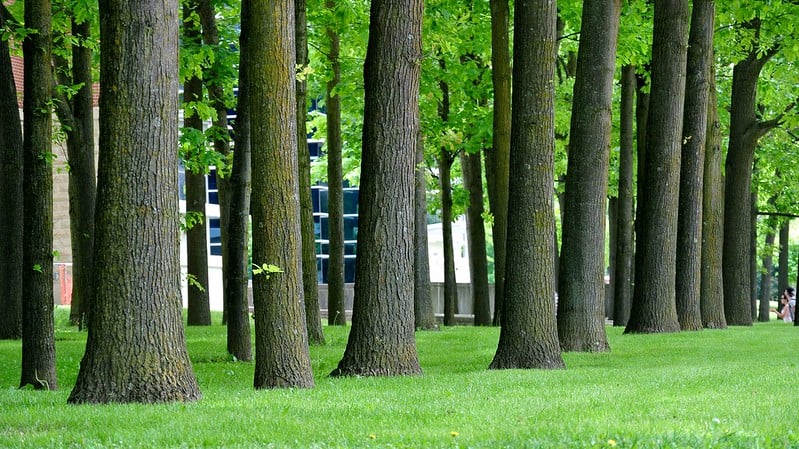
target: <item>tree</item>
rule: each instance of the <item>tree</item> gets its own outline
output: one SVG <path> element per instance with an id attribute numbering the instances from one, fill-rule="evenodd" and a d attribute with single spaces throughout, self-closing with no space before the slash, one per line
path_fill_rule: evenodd
<path id="1" fill-rule="evenodd" d="M 778 292 L 782 292 L 788 285 L 788 272 L 789 248 L 790 226 L 790 220 L 784 220 L 779 229 L 779 249 L 778 264 L 779 268 L 778 275 Z"/>
<path id="2" fill-rule="evenodd" d="M 0 252 L 3 256 L 0 260 L 0 289 L 3 293 L 0 297 L 0 339 L 17 339 L 22 337 L 22 304 L 23 252 L 22 247 L 24 223 L 23 218 L 23 140 L 17 100 L 17 93 L 11 63 L 8 40 L 0 38 L 0 121 L 3 125 L 0 129 L 0 203 L 5 210 L 13 212 L 0 214 L 0 232 L 5 237 L 0 240 Z M 7 11 L 1 5 L 0 28 L 5 28 Z"/>
<path id="3" fill-rule="evenodd" d="M 307 111 L 307 82 L 305 72 L 308 65 L 308 41 L 306 7 L 306 0 L 295 0 L 295 40 L 297 67 L 298 73 L 296 77 L 296 109 L 298 160 L 301 218 L 303 282 L 303 287 L 306 321 L 309 343 L 320 345 L 325 343 L 320 312 L 317 274 L 317 263 L 312 199 L 311 193 L 310 154 L 307 139 L 308 134 L 306 125 Z"/>
<path id="4" fill-rule="evenodd" d="M 620 128 L 620 142 L 618 202 L 616 263 L 613 275 L 614 295 L 613 326 L 626 326 L 631 305 L 632 287 L 633 250 L 634 246 L 633 231 L 633 163 L 634 133 L 633 129 L 635 84 L 635 67 L 631 65 L 626 65 L 622 68 L 621 83 Z"/>
<path id="5" fill-rule="evenodd" d="M 75 386 L 69 398 L 70 403 L 149 402 L 194 401 L 201 396 L 187 353 L 181 315 L 180 266 L 177 243 L 179 238 L 175 144 L 178 140 L 177 94 L 178 90 L 178 4 L 175 0 L 163 2 L 128 2 L 112 0 L 100 2 L 101 84 L 100 107 L 103 119 L 100 125 L 100 154 L 98 176 L 96 263 L 95 300 L 90 316 L 87 345 Z M 119 45 L 120 41 L 136 45 Z"/>
<path id="6" fill-rule="evenodd" d="M 336 89 L 341 82 L 340 45 L 339 35 L 334 22 L 326 25 L 326 35 L 329 45 L 327 55 L 330 66 L 330 78 L 327 83 L 325 99 L 327 126 L 327 138 L 326 143 L 327 153 L 329 250 L 328 271 L 328 325 L 346 325 L 344 258 L 343 177 L 341 121 L 341 98 Z M 324 5 L 331 13 L 331 17 L 334 17 L 336 2 L 332 0 L 327 0 Z"/>
<path id="7" fill-rule="evenodd" d="M 244 1 L 241 10 L 241 32 L 239 38 L 240 57 L 239 66 L 239 92 L 236 118 L 234 123 L 235 135 L 235 147 L 230 178 L 230 201 L 227 258 L 229 262 L 224 268 L 224 280 L 227 320 L 227 350 L 239 360 L 248 361 L 252 359 L 250 326 L 248 285 L 249 281 L 249 243 L 251 180 L 250 93 L 249 59 L 251 18 L 249 10 L 249 2 Z"/>
<path id="8" fill-rule="evenodd" d="M 51 68 L 52 60 L 52 17 L 50 0 L 28 0 L 23 7 L 26 27 L 37 31 L 27 35 L 23 41 L 25 91 L 23 99 L 24 118 L 23 167 L 24 232 L 22 243 L 22 360 L 20 387 L 32 385 L 35 389 L 57 390 L 54 331 L 53 302 L 53 247 L 52 242 L 53 220 L 52 199 L 53 195 L 51 153 L 52 120 L 51 107 L 53 85 Z"/>
<path id="9" fill-rule="evenodd" d="M 208 286 L 208 247 L 206 208 L 206 174 L 209 168 L 204 161 L 206 145 L 203 129 L 203 118 L 200 114 L 198 105 L 203 99 L 203 81 L 198 73 L 192 72 L 184 82 L 183 100 L 184 104 L 184 137 L 194 136 L 184 140 L 187 151 L 183 154 L 186 168 L 185 175 L 187 228 L 186 233 L 188 291 L 188 305 L 187 324 L 192 325 L 211 325 L 211 319 Z M 202 35 L 198 16 L 199 0 L 188 0 L 183 2 L 183 27 L 182 42 L 185 47 L 189 47 L 189 51 L 198 51 L 202 44 Z"/>
<path id="10" fill-rule="evenodd" d="M 74 2 L 69 9 L 72 15 L 69 19 L 70 31 L 61 32 L 72 36 L 59 36 L 59 40 L 67 44 L 71 54 L 71 61 L 56 52 L 54 56 L 57 80 L 55 110 L 66 136 L 66 143 L 69 166 L 70 228 L 73 282 L 70 321 L 82 327 L 90 310 L 93 296 L 94 247 L 95 233 L 94 219 L 96 196 L 96 176 L 95 161 L 92 64 L 93 53 L 92 22 L 89 18 L 96 15 L 96 4 L 89 2 Z M 69 96 L 64 93 L 75 89 Z"/>
<path id="11" fill-rule="evenodd" d="M 492 149 L 486 152 L 486 177 L 490 208 L 493 217 L 494 271 L 494 325 L 501 324 L 501 314 L 505 288 L 507 215 L 510 143 L 511 123 L 511 74 L 509 40 L 509 0 L 490 0 L 491 16 L 492 79 L 494 95 Z"/>
<path id="12" fill-rule="evenodd" d="M 453 216 L 452 179 L 452 166 L 456 157 L 447 147 L 442 145 L 437 158 L 439 183 L 441 194 L 441 214 L 444 272 L 444 308 L 443 325 L 448 326 L 454 325 L 456 312 L 458 308 L 457 285 L 454 262 L 454 255 L 452 229 Z M 445 125 L 449 120 L 449 90 L 448 83 L 442 80 L 438 82 L 441 89 L 441 100 L 439 106 L 439 117 Z M 442 60 L 440 64 L 444 70 L 445 66 Z"/>
<path id="13" fill-rule="evenodd" d="M 709 329 L 723 329 L 727 327 L 724 312 L 722 269 L 723 216 L 724 205 L 723 182 L 722 172 L 721 129 L 719 120 L 714 66 L 711 65 L 708 81 L 707 124 L 704 167 L 703 171 L 702 242 L 700 284 L 700 308 L 703 327 Z"/>
<path id="14" fill-rule="evenodd" d="M 766 322 L 770 321 L 770 310 L 771 290 L 773 266 L 773 254 L 775 239 L 774 224 L 773 220 L 768 219 L 765 224 L 766 227 L 764 251 L 762 255 L 762 265 L 760 268 L 760 288 L 758 317 L 758 321 L 762 322 Z"/>
<path id="15" fill-rule="evenodd" d="M 460 157 L 463 181 L 464 186 L 469 196 L 469 204 L 467 208 L 467 223 L 468 249 L 473 298 L 474 325 L 492 325 L 489 295 L 486 242 L 483 215 L 482 164 L 480 152 L 474 153 L 461 152 Z"/>
<path id="16" fill-rule="evenodd" d="M 683 140 L 681 156 L 676 266 L 676 303 L 678 320 L 682 330 L 702 330 L 700 303 L 701 280 L 702 208 L 702 187 L 706 140 L 708 91 L 709 87 L 708 77 L 712 63 L 713 34 L 715 11 L 715 4 L 713 0 L 694 0 L 692 14 L 687 57 L 687 72 L 683 128 Z"/>
<path id="17" fill-rule="evenodd" d="M 688 21 L 688 0 L 663 0 L 655 2 L 650 102 L 646 133 L 645 182 L 643 196 L 639 198 L 639 204 L 641 224 L 636 244 L 636 278 L 630 317 L 625 333 L 673 332 L 680 330 L 676 312 L 675 271 L 680 153 L 685 87 L 685 71 L 687 55 Z"/>
<path id="18" fill-rule="evenodd" d="M 616 45 L 619 24 L 620 0 L 584 2 L 571 123 L 565 194 L 564 215 L 558 286 L 558 331 L 561 348 L 565 350 L 600 352 L 606 351 L 609 347 L 605 333 L 604 273 L 605 261 L 605 209 L 608 186 L 609 159 L 612 121 L 611 116 Z"/>
<path id="19" fill-rule="evenodd" d="M 293 1 L 288 0 L 275 2 L 247 1 L 251 32 L 248 44 L 248 70 L 253 182 L 251 203 L 253 226 L 253 294 L 255 313 L 256 345 L 255 388 L 314 387 L 308 344 L 302 279 L 301 240 L 297 147 L 295 66 L 296 56 Z"/>
<path id="20" fill-rule="evenodd" d="M 430 330 L 438 328 L 431 291 L 427 226 L 427 212 L 426 189 L 427 183 L 424 156 L 424 146 L 421 142 L 421 135 L 416 149 L 415 186 L 414 195 L 415 203 L 414 260 L 414 323 L 416 329 Z"/>
<path id="21" fill-rule="evenodd" d="M 414 171 L 419 134 L 419 113 L 418 98 L 422 49 L 421 40 L 423 5 L 421 0 L 375 0 L 371 3 L 369 40 L 364 68 L 365 102 L 359 212 L 358 257 L 356 261 L 356 278 L 372 282 L 356 282 L 352 325 L 345 353 L 332 375 L 406 375 L 421 374 L 415 343 L 413 301 Z"/>
<path id="22" fill-rule="evenodd" d="M 515 35 L 513 74 L 514 79 L 509 188 L 514 194 L 509 198 L 507 247 L 514 249 L 507 256 L 505 294 L 502 316 L 502 326 L 497 351 L 490 365 L 490 369 L 529 368 L 564 368 L 557 336 L 554 300 L 554 257 L 553 253 L 554 217 L 553 203 L 554 111 L 554 93 L 556 10 L 555 2 L 537 2 L 523 0 L 515 5 L 514 23 Z"/>

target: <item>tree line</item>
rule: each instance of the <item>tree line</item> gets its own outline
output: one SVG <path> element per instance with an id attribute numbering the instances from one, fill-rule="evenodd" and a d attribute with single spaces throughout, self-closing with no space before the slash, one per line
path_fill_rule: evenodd
<path id="1" fill-rule="evenodd" d="M 796 212 L 796 171 L 788 148 L 796 144 L 795 51 L 796 2 L 716 3 L 710 0 L 543 2 L 492 0 L 488 3 L 408 0 L 243 1 L 233 4 L 204 0 L 153 2 L 30 0 L 2 8 L 1 23 L 13 38 L 0 41 L 1 172 L 0 227 L 6 237 L 0 240 L 3 338 L 22 338 L 21 386 L 57 389 L 52 294 L 52 114 L 66 136 L 69 164 L 70 217 L 75 277 L 72 322 L 88 329 L 86 350 L 70 403 L 192 401 L 201 396 L 186 350 L 181 311 L 179 233 L 186 228 L 188 253 L 188 325 L 210 325 L 204 182 L 211 166 L 217 169 L 223 248 L 224 300 L 229 352 L 239 361 L 253 360 L 247 288 L 251 257 L 255 332 L 255 388 L 313 387 L 308 345 L 324 343 L 318 300 L 310 187 L 313 178 L 327 180 L 330 191 L 329 325 L 344 325 L 342 180 L 358 183 L 360 194 L 355 293 L 350 337 L 334 376 L 421 375 L 413 331 L 437 328 L 429 287 L 426 224 L 428 210 L 437 211 L 443 223 L 445 278 L 444 325 L 453 324 L 457 309 L 451 227 L 453 217 L 466 213 L 476 325 L 501 325 L 500 340 L 490 368 L 563 368 L 562 351 L 607 351 L 606 312 L 628 333 L 672 332 L 743 325 L 768 317 L 768 289 L 761 288 L 761 310 L 756 310 L 758 228 L 765 236 L 764 266 L 779 229 L 781 286 L 787 284 L 788 215 Z M 22 132 L 10 59 L 21 43 L 25 64 Z M 99 159 L 95 175 L 91 88 L 96 80 L 100 88 Z M 309 132 L 325 138 L 324 163 L 310 167 L 306 140 Z M 186 169 L 186 215 L 179 215 L 176 148 Z M 493 270 L 489 270 L 486 225 L 492 230 Z M 490 274 L 495 282 L 494 311 L 488 300 Z M 228 123 L 227 110 L 236 109 L 236 121 Z M 308 113 L 311 99 L 323 106 Z M 606 297 L 606 266 L 612 283 Z"/>

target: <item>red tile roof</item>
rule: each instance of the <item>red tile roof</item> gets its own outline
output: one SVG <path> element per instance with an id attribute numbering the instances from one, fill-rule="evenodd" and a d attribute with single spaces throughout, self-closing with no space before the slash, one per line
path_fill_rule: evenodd
<path id="1" fill-rule="evenodd" d="M 24 87 L 24 63 L 21 57 L 12 55 L 11 58 L 12 69 L 16 87 L 18 96 L 18 104 L 20 108 L 22 108 Z M 98 106 L 99 94 L 99 84 L 95 83 L 92 87 L 93 95 L 93 99 L 92 101 L 94 107 Z"/>

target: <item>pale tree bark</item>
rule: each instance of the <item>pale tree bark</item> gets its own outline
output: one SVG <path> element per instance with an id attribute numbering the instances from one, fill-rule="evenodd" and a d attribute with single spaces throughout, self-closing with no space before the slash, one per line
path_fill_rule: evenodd
<path id="1" fill-rule="evenodd" d="M 306 122 L 307 114 L 307 82 L 304 71 L 308 65 L 308 40 L 306 6 L 306 0 L 295 0 L 295 39 L 297 70 L 299 74 L 296 79 L 296 99 L 298 159 L 301 217 L 303 285 L 306 321 L 309 343 L 317 345 L 325 344 L 320 311 L 317 272 L 316 250 L 311 191 L 310 162 L 310 152 L 308 147 Z"/>
<path id="2" fill-rule="evenodd" d="M 491 0 L 492 78 L 494 94 L 492 149 L 486 152 L 486 175 L 490 209 L 494 219 L 493 223 L 494 265 L 495 274 L 494 310 L 493 325 L 500 325 L 502 306 L 504 301 L 506 261 L 507 215 L 510 144 L 511 122 L 511 74 L 509 40 L 509 0 Z"/>
<path id="3" fill-rule="evenodd" d="M 605 329 L 604 275 L 605 271 L 605 221 L 611 130 L 611 116 L 617 33 L 621 3 L 617 0 L 586 2 L 583 8 L 581 32 L 574 89 L 574 98 L 570 130 L 570 136 L 558 285 L 558 332 L 561 348 L 567 351 L 602 352 L 609 349 Z"/>
<path id="4" fill-rule="evenodd" d="M 228 264 L 224 266 L 225 307 L 227 318 L 227 351 L 238 360 L 247 361 L 252 359 L 248 285 L 249 281 L 249 269 L 248 265 L 251 185 L 251 164 L 249 88 L 250 32 L 251 22 L 249 2 L 244 1 L 242 5 L 241 16 L 241 32 L 239 38 L 240 59 L 239 64 L 239 91 L 235 123 L 235 143 L 230 180 L 230 200 L 227 254 Z"/>
<path id="5" fill-rule="evenodd" d="M 91 312 L 86 350 L 75 386 L 69 398 L 69 403 L 150 402 L 193 401 L 201 396 L 187 353 L 181 311 L 178 210 L 175 146 L 178 139 L 178 1 L 145 1 L 133 3 L 115 0 L 100 3 L 101 89 L 100 157 L 98 175 L 96 265 L 104 269 L 96 271 L 95 284 L 96 301 Z"/>
<path id="6" fill-rule="evenodd" d="M 676 268 L 676 300 L 677 314 L 681 330 L 702 330 L 700 303 L 701 282 L 702 208 L 703 176 L 707 123 L 707 103 L 709 84 L 708 80 L 712 59 L 713 34 L 715 11 L 715 1 L 701 0 L 694 0 L 693 5 L 687 60 L 687 73 L 684 112 L 682 153 L 681 157 Z"/>
<path id="7" fill-rule="evenodd" d="M 505 301 L 502 314 L 502 325 L 498 346 L 489 369 L 536 368 L 552 369 L 564 367 L 557 334 L 554 299 L 554 212 L 553 208 L 554 136 L 554 85 L 557 12 L 555 2 L 537 2 L 523 0 L 516 4 L 514 20 L 515 36 L 513 74 L 514 79 L 509 188 L 514 194 L 509 198 L 507 247 L 514 249 L 508 255 L 507 263 Z"/>
<path id="8" fill-rule="evenodd" d="M 0 121 L 3 125 L 0 129 L 0 202 L 5 210 L 14 212 L 0 214 L 0 233 L 5 237 L 0 240 L 0 278 L 0 289 L 3 293 L 0 297 L 0 339 L 18 339 L 22 337 L 22 284 L 23 254 L 22 247 L 24 223 L 23 216 L 23 138 L 9 49 L 8 40 L 0 39 Z M 0 16 L 0 28 L 5 28 L 5 11 Z"/>
<path id="9" fill-rule="evenodd" d="M 715 78 L 715 72 L 711 64 L 708 89 L 707 124 L 703 178 L 703 212 L 701 267 L 700 282 L 700 308 L 703 327 L 709 329 L 723 329 L 727 327 L 724 312 L 724 302 L 722 272 L 722 257 L 724 198 L 723 187 L 721 137 L 721 126 L 719 122 Z"/>
<path id="10" fill-rule="evenodd" d="M 57 390 L 54 331 L 53 302 L 53 253 L 52 234 L 53 230 L 52 134 L 52 122 L 51 105 L 53 88 L 52 69 L 52 13 L 50 0 L 28 0 L 24 6 L 25 28 L 37 30 L 24 38 L 23 42 L 25 90 L 23 100 L 24 117 L 23 168 L 24 234 L 22 241 L 22 355 L 20 388 L 30 384 L 36 389 Z"/>
<path id="11" fill-rule="evenodd" d="M 358 255 L 356 262 L 356 281 L 352 325 L 344 356 L 331 375 L 344 376 L 354 375 L 367 376 L 410 375 L 421 374 L 415 343 L 413 299 L 414 295 L 413 257 L 414 245 L 414 171 L 420 126 L 418 99 L 422 50 L 421 40 L 423 5 L 422 0 L 373 0 L 371 4 L 369 39 L 364 69 L 365 101 L 359 212 Z"/>
<path id="12" fill-rule="evenodd" d="M 634 242 L 633 237 L 633 158 L 634 136 L 633 128 L 635 84 L 635 66 L 626 65 L 622 68 L 621 89 L 620 122 L 620 143 L 617 232 L 617 240 L 616 261 L 614 275 L 614 293 L 613 326 L 626 326 L 631 305 L 632 287 L 632 271 Z"/>
<path id="13" fill-rule="evenodd" d="M 487 253 L 483 214 L 482 166 L 480 153 L 467 154 L 462 152 L 460 156 L 462 174 L 464 187 L 469 195 L 469 205 L 467 209 L 467 222 L 468 248 L 471 280 L 473 296 L 474 325 L 492 325 L 491 317 L 487 265 Z"/>
<path id="14" fill-rule="evenodd" d="M 643 188 L 643 197 L 639 198 L 640 220 L 639 233 L 636 241 L 635 280 L 632 308 L 625 333 L 638 333 L 674 332 L 679 330 L 676 309 L 675 272 L 680 154 L 685 89 L 688 29 L 688 0 L 662 0 L 655 3 L 654 19 L 651 96 L 646 134 L 645 184 Z"/>
<path id="15" fill-rule="evenodd" d="M 327 81 L 326 92 L 327 136 L 326 140 L 328 164 L 328 214 L 329 246 L 328 281 L 328 325 L 346 325 L 345 305 L 344 246 L 343 193 L 342 183 L 343 179 L 341 121 L 341 97 L 333 92 L 341 81 L 341 70 L 339 58 L 340 47 L 339 36 L 334 24 L 329 24 L 325 29 L 329 44 L 327 55 L 331 70 L 331 78 Z M 335 0 L 327 0 L 325 7 L 332 11 L 335 6 Z"/>
<path id="16" fill-rule="evenodd" d="M 269 2 L 249 1 L 251 28 L 248 68 L 252 157 L 252 179 L 253 265 L 267 270 L 270 265 L 278 267 L 280 272 L 253 274 L 253 295 L 255 311 L 256 347 L 254 386 L 258 389 L 269 388 L 314 387 L 314 381 L 311 368 L 305 312 L 302 276 L 300 211 L 297 150 L 294 12 L 292 0 Z"/>

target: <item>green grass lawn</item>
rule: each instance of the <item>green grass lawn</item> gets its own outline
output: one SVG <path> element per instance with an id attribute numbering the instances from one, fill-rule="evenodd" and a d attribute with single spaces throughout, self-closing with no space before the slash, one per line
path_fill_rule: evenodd
<path id="1" fill-rule="evenodd" d="M 799 354 L 783 350 L 797 347 L 799 333 L 795 327 L 777 321 L 748 328 L 660 335 L 622 335 L 620 328 L 607 328 L 612 351 L 601 354 L 564 353 L 567 369 L 555 371 L 525 370 L 488 371 L 500 333 L 498 328 L 451 327 L 438 332 L 417 332 L 417 345 L 424 376 L 396 378 L 327 378 L 344 352 L 348 328 L 325 328 L 328 345 L 310 348 L 316 382 L 315 389 L 255 391 L 252 387 L 253 363 L 230 362 L 225 350 L 225 327 L 187 328 L 189 350 L 204 399 L 191 404 L 70 406 L 65 402 L 75 381 L 86 334 L 60 325 L 56 332 L 60 391 L 46 392 L 18 389 L 21 342 L 0 341 L 0 447 L 36 448 L 219 447 L 331 448 L 366 447 L 600 448 L 799 447 Z"/>

